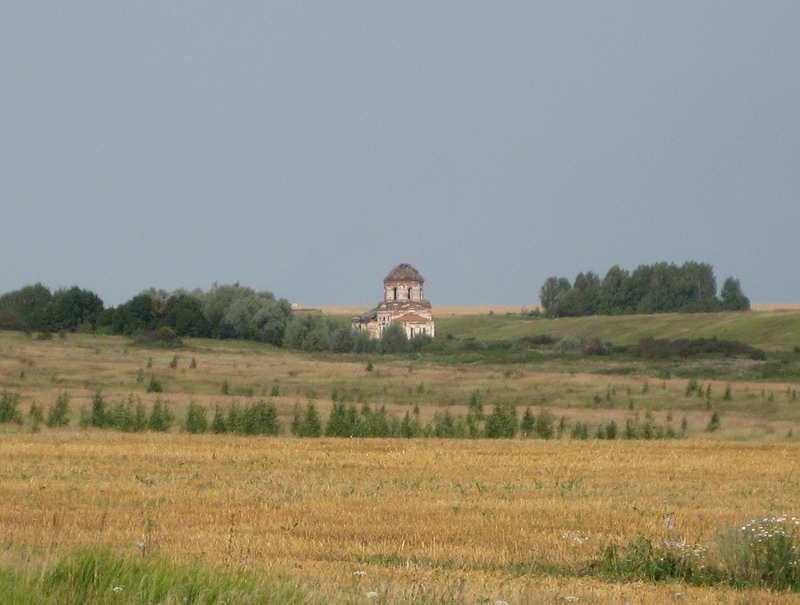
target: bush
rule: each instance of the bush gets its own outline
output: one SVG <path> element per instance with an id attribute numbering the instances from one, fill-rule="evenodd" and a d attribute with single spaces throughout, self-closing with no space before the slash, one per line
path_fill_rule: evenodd
<path id="1" fill-rule="evenodd" d="M 3 391 L 0 395 L 0 423 L 9 423 L 22 424 L 23 420 L 21 412 L 17 409 L 20 401 L 20 394 Z"/>
<path id="2" fill-rule="evenodd" d="M 65 391 L 58 395 L 54 404 L 50 407 L 47 418 L 46 425 L 49 427 L 58 427 L 67 426 L 69 423 L 69 395 L 67 391 Z"/>
<path id="3" fill-rule="evenodd" d="M 551 439 L 555 436 L 554 423 L 555 420 L 552 414 L 546 409 L 542 409 L 536 418 L 535 427 L 535 432 L 537 436 L 543 439 Z"/>
<path id="4" fill-rule="evenodd" d="M 104 427 L 107 423 L 105 402 L 101 392 L 97 391 L 94 395 L 91 402 L 91 411 L 89 421 L 89 425 L 96 427 Z"/>
<path id="5" fill-rule="evenodd" d="M 172 425 L 174 419 L 173 415 L 169 410 L 166 403 L 162 402 L 160 398 L 157 398 L 153 405 L 150 416 L 148 420 L 148 428 L 154 431 L 163 432 L 169 431 Z"/>
<path id="6" fill-rule="evenodd" d="M 621 545 L 611 544 L 603 549 L 601 556 L 601 565 L 605 574 L 615 580 L 636 581 L 657 581 L 675 580 L 685 582 L 697 582 L 704 576 L 704 572 L 694 551 L 681 542 L 674 540 L 665 540 L 659 545 L 644 536 Z"/>
<path id="7" fill-rule="evenodd" d="M 763 586 L 779 590 L 800 590 L 800 520 L 794 517 L 768 517 L 748 521 L 739 527 L 720 534 L 717 539 L 717 558 L 730 583 L 737 587 L 756 586 Z"/>
<path id="8" fill-rule="evenodd" d="M 585 342 L 583 338 L 571 336 L 566 336 L 559 341 L 554 347 L 554 350 L 559 353 L 566 353 L 578 351 L 585 347 Z"/>
<path id="9" fill-rule="evenodd" d="M 151 376 L 150 380 L 146 389 L 148 393 L 154 393 L 152 392 L 158 393 L 163 392 L 163 386 L 161 381 L 154 376 Z"/>
<path id="10" fill-rule="evenodd" d="M 207 432 L 208 428 L 207 408 L 193 401 L 189 404 L 183 428 L 185 432 L 193 434 L 199 434 Z"/>
<path id="11" fill-rule="evenodd" d="M 486 437 L 491 438 L 515 438 L 518 426 L 515 406 L 504 406 L 496 405 L 491 413 L 486 420 Z"/>

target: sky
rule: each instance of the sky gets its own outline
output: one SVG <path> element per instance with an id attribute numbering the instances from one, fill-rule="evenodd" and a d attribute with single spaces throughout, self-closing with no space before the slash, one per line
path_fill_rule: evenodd
<path id="1" fill-rule="evenodd" d="M 121 304 L 145 289 L 192 289 L 236 282 L 305 305 L 374 305 L 383 297 L 382 280 L 397 263 L 412 263 L 425 277 L 425 295 L 435 305 L 535 305 L 544 279 L 593 271 L 602 277 L 613 264 L 631 270 L 642 263 L 699 261 L 713 265 L 718 283 L 733 275 L 753 302 L 800 302 L 800 1 L 541 2 L 408 1 L 140 2 L 5 2 L 0 9 L 0 294 L 40 281 L 52 289 L 76 285 L 95 292 L 109 305 Z"/>

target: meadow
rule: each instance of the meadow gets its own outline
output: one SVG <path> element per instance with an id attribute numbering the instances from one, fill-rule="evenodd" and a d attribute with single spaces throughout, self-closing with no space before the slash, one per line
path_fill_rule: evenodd
<path id="1" fill-rule="evenodd" d="M 242 341 L 189 340 L 176 351 L 141 347 L 122 337 L 69 334 L 39 341 L 35 335 L 0 331 L 0 378 L 5 392 L 16 395 L 23 424 L 1 424 L 0 590 L 15 591 L 15 602 L 209 603 L 222 580 L 238 586 L 226 602 L 369 603 L 742 603 L 797 602 L 797 595 L 757 580 L 719 575 L 737 565 L 725 556 L 743 524 L 754 518 L 788 519 L 798 512 L 800 455 L 798 381 L 753 380 L 737 367 L 763 363 L 793 363 L 793 346 L 800 341 L 798 312 L 754 312 L 730 318 L 699 316 L 654 317 L 635 326 L 615 317 L 544 321 L 499 314 L 443 318 L 436 331 L 463 340 L 508 333 L 515 339 L 540 333 L 580 335 L 623 343 L 645 333 L 661 337 L 703 333 L 760 345 L 773 357 L 762 360 L 713 358 L 669 363 L 697 365 L 690 380 L 673 364 L 670 376 L 657 377 L 647 363 L 627 358 L 543 354 L 537 361 L 441 363 L 422 355 L 360 357 L 300 354 Z M 445 410 L 464 414 L 478 400 L 488 414 L 496 405 L 548 412 L 566 428 L 552 439 L 441 439 L 297 438 L 288 434 L 294 409 L 314 401 L 324 420 L 336 400 L 382 408 L 396 418 L 416 406 L 424 423 Z M 211 410 L 265 400 L 276 407 L 283 431 L 276 437 L 184 433 L 181 426 L 189 405 L 199 404 Z M 81 415 L 100 392 L 110 405 L 132 398 L 150 409 L 158 400 L 172 411 L 176 421 L 169 432 L 128 433 L 80 426 Z M 610 421 L 647 420 L 680 431 L 679 439 L 592 439 L 594 429 Z M 69 400 L 70 425 L 57 429 L 34 423 L 28 413 L 33 403 L 46 409 L 66 393 Z M 121 561 L 104 581 L 95 560 L 87 574 L 86 547 L 96 559 Z M 190 578 L 178 588 L 146 589 L 145 578 Z M 570 429 L 583 422 L 591 427 L 590 439 L 577 438 Z M 161 384 L 160 392 L 147 392 L 151 377 Z M 64 589 L 51 588 L 55 578 L 68 578 Z M 84 577 L 92 590 L 80 589 L 76 577 Z M 721 422 L 712 431 L 708 425 L 714 412 Z"/>

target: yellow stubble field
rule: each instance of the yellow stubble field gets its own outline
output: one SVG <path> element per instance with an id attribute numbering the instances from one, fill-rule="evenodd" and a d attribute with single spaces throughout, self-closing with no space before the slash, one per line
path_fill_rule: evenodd
<path id="1" fill-rule="evenodd" d="M 0 523 L 4 556 L 36 548 L 47 556 L 78 545 L 101 545 L 137 556 L 157 555 L 178 561 L 286 574 L 315 586 L 334 603 L 347 585 L 394 595 L 396 603 L 421 590 L 455 592 L 464 602 L 557 603 L 574 596 L 584 603 L 689 603 L 792 603 L 791 595 L 676 585 L 614 584 L 528 571 L 532 563 L 579 567 L 598 554 L 605 544 L 642 535 L 704 545 L 721 529 L 758 516 L 796 513 L 800 499 L 800 447 L 797 443 L 500 441 L 264 438 L 173 434 L 130 435 L 98 431 L 65 430 L 31 434 L 5 434 L 0 439 L 0 484 L 3 490 Z"/>

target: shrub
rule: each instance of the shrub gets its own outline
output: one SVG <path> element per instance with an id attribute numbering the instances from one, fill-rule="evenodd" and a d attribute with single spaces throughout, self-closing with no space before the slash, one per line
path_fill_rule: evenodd
<path id="1" fill-rule="evenodd" d="M 600 563 L 605 574 L 616 580 L 660 581 L 675 580 L 686 582 L 699 582 L 705 574 L 696 553 L 681 541 L 673 540 L 665 540 L 659 544 L 643 536 L 623 544 L 610 544 L 603 549 Z"/>
<path id="2" fill-rule="evenodd" d="M 195 434 L 205 433 L 208 429 L 207 409 L 193 400 L 189 405 L 183 427 L 185 432 Z"/>
<path id="3" fill-rule="evenodd" d="M 211 426 L 212 433 L 219 434 L 227 432 L 227 425 L 224 414 L 218 405 L 215 409 L 215 413 Z"/>
<path id="4" fill-rule="evenodd" d="M 554 425 L 554 416 L 547 410 L 542 408 L 536 418 L 535 431 L 537 436 L 544 439 L 551 439 L 555 436 Z"/>
<path id="5" fill-rule="evenodd" d="M 520 423 L 520 431 L 523 437 L 526 438 L 531 437 L 533 433 L 535 428 L 535 417 L 530 408 L 526 408 L 523 414 L 522 419 Z"/>
<path id="6" fill-rule="evenodd" d="M 107 423 L 105 402 L 101 392 L 97 391 L 94 395 L 91 402 L 91 412 L 89 422 L 90 425 L 96 427 L 104 427 Z"/>
<path id="7" fill-rule="evenodd" d="M 0 395 L 0 423 L 10 423 L 22 424 L 23 420 L 21 412 L 17 409 L 20 401 L 20 393 L 13 393 L 4 390 Z"/>
<path id="8" fill-rule="evenodd" d="M 718 411 L 714 411 L 712 415 L 706 428 L 707 432 L 713 432 L 721 428 L 721 424 L 720 419 L 720 415 Z"/>
<path id="9" fill-rule="evenodd" d="M 44 415 L 42 407 L 33 402 L 31 405 L 29 412 L 29 416 L 31 421 L 31 428 L 32 432 L 37 432 L 40 430 L 40 426 L 44 421 Z"/>
<path id="10" fill-rule="evenodd" d="M 69 395 L 67 391 L 64 391 L 58 395 L 55 402 L 50 408 L 48 414 L 46 423 L 48 427 L 58 427 L 67 426 L 69 423 Z"/>
<path id="11" fill-rule="evenodd" d="M 174 418 L 173 414 L 169 410 L 166 404 L 159 397 L 154 402 L 148 422 L 148 428 L 154 431 L 163 432 L 169 431 L 172 425 Z"/>
<path id="12" fill-rule="evenodd" d="M 146 389 L 149 394 L 153 392 L 158 393 L 163 392 L 163 386 L 161 381 L 154 376 L 151 376 L 150 380 Z"/>
<path id="13" fill-rule="evenodd" d="M 739 527 L 720 534 L 717 539 L 717 558 L 730 583 L 737 587 L 754 586 L 764 586 L 779 590 L 800 590 L 800 545 L 797 540 L 800 536 L 800 519 L 793 517 L 770 517 L 750 520 Z"/>
<path id="14" fill-rule="evenodd" d="M 517 421 L 516 410 L 514 406 L 506 406 L 496 405 L 491 413 L 486 420 L 486 437 L 491 438 L 512 438 L 516 436 L 518 425 Z"/>
<path id="15" fill-rule="evenodd" d="M 554 350 L 559 353 L 565 353 L 579 351 L 585 347 L 585 342 L 583 338 L 571 336 L 565 336 L 554 346 Z"/>

